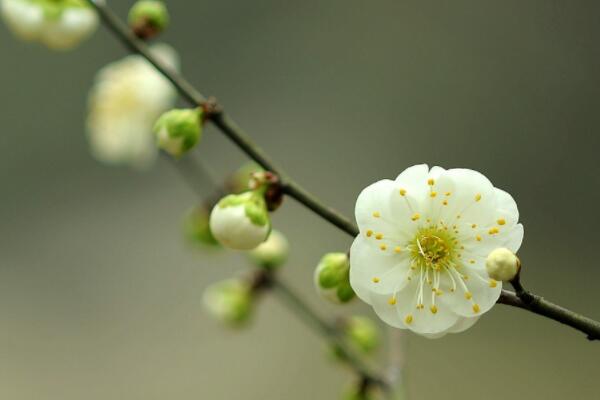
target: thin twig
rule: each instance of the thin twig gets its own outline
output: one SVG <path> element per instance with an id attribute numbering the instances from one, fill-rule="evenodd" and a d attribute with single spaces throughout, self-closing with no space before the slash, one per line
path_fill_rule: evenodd
<path id="1" fill-rule="evenodd" d="M 546 300 L 539 296 L 531 294 L 533 300 L 527 304 L 512 291 L 503 290 L 497 303 L 508 305 L 527 310 L 534 313 L 551 319 L 576 329 L 586 334 L 590 340 L 600 340 L 600 323 L 594 320 L 576 313 Z"/>
<path id="2" fill-rule="evenodd" d="M 221 109 L 217 113 L 213 114 L 209 119 L 219 130 L 239 147 L 246 154 L 265 169 L 278 175 L 287 194 L 323 218 L 352 236 L 357 236 L 358 228 L 349 220 L 336 211 L 324 205 L 314 196 L 309 193 L 280 169 L 260 147 L 255 144 L 241 127 Z M 166 78 L 173 84 L 183 98 L 193 105 L 203 107 L 208 100 L 187 80 L 182 75 L 165 65 L 153 56 L 148 45 L 142 40 L 138 39 L 128 26 L 102 1 L 96 0 L 87 0 L 96 10 L 104 23 L 129 50 L 140 55 L 146 59 Z"/>
<path id="3" fill-rule="evenodd" d="M 323 218 L 351 236 L 356 236 L 359 231 L 355 224 L 336 211 L 326 206 L 314 196 L 308 192 L 277 167 L 262 149 L 256 145 L 244 131 L 229 117 L 221 109 L 209 119 L 231 140 L 245 153 L 264 168 L 278 175 L 281 180 L 284 192 Z M 181 95 L 185 99 L 193 105 L 202 107 L 206 105 L 207 99 L 198 91 L 180 74 L 163 64 L 152 55 L 148 47 L 142 40 L 138 39 L 128 27 L 102 0 L 87 0 L 89 4 L 95 8 L 104 23 L 120 40 L 123 44 L 133 52 L 139 54 L 149 61 L 154 67 L 172 83 Z M 600 323 L 588 318 L 543 300 L 526 305 L 520 300 L 516 303 L 509 294 L 504 294 L 498 302 L 525 309 L 558 321 L 588 334 L 590 338 L 596 339 L 600 337 Z M 539 296 L 531 295 L 540 300 Z"/>
<path id="4" fill-rule="evenodd" d="M 390 388 L 385 379 L 378 374 L 372 371 L 361 359 L 353 353 L 340 336 L 340 331 L 333 325 L 323 319 L 315 312 L 289 287 L 280 280 L 274 278 L 272 283 L 274 291 L 285 305 L 294 311 L 293 313 L 319 334 L 327 338 L 329 342 L 337 347 L 341 353 L 343 360 L 347 363 L 365 380 L 374 385 L 380 386 L 384 391 L 388 392 Z"/>

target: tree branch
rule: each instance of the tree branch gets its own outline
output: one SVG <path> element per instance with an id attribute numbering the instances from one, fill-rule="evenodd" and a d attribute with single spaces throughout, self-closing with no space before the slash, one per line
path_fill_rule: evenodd
<path id="1" fill-rule="evenodd" d="M 285 193 L 296 200 L 321 217 L 353 237 L 357 235 L 359 231 L 355 224 L 341 214 L 325 205 L 293 180 L 278 167 L 273 162 L 230 117 L 221 110 L 211 115 L 210 121 L 245 153 L 264 168 L 278 175 Z M 203 107 L 207 105 L 208 100 L 198 91 L 180 74 L 164 65 L 152 55 L 148 47 L 142 40 L 138 39 L 124 22 L 107 6 L 103 0 L 87 0 L 90 5 L 95 8 L 104 23 L 127 48 L 145 58 L 163 75 L 173 84 L 183 98 L 195 106 Z M 544 300 L 538 296 L 531 294 L 536 300 L 527 305 L 513 293 L 504 291 L 499 301 L 500 303 L 522 308 L 565 324 L 588 334 L 589 338 L 594 339 L 600 338 L 600 323 L 594 320 L 580 315 Z"/>
<path id="2" fill-rule="evenodd" d="M 531 297 L 531 302 L 526 302 L 515 293 L 511 291 L 503 290 L 497 303 L 508 305 L 527 310 L 536 314 L 549 318 L 578 330 L 586 334 L 590 340 L 600 340 L 600 323 L 594 320 L 576 313 L 565 308 L 548 301 L 537 295 L 529 294 Z"/>
<path id="3" fill-rule="evenodd" d="M 353 353 L 340 336 L 340 332 L 336 327 L 320 317 L 291 289 L 280 280 L 273 277 L 272 284 L 275 293 L 285 305 L 295 312 L 293 313 L 319 334 L 325 337 L 341 351 L 343 359 L 346 362 L 366 381 L 373 385 L 377 385 L 387 392 L 391 390 L 386 380 L 378 374 L 372 371 L 362 360 L 362 359 Z"/>
<path id="4" fill-rule="evenodd" d="M 221 110 L 211 115 L 209 119 L 218 129 L 252 159 L 265 169 L 278 175 L 282 183 L 285 193 L 307 207 L 318 215 L 352 236 L 357 236 L 358 228 L 349 220 L 336 211 L 326 206 L 292 179 L 270 159 L 260 147 L 255 144 L 241 127 L 223 111 Z M 183 76 L 162 63 L 152 55 L 148 45 L 143 41 L 137 38 L 131 30 L 102 0 L 87 0 L 90 5 L 95 8 L 106 27 L 112 31 L 125 47 L 147 59 L 161 74 L 171 82 L 183 98 L 194 106 L 204 107 L 208 100 L 187 80 Z"/>

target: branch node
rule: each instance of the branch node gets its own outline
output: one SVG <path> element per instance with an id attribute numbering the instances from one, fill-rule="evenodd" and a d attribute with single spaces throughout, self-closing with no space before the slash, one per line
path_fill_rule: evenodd
<path id="1" fill-rule="evenodd" d="M 203 102 L 201 102 L 200 107 L 203 112 L 203 124 L 207 121 L 213 120 L 222 115 L 224 111 L 223 107 L 219 104 L 215 96 L 211 96 Z"/>

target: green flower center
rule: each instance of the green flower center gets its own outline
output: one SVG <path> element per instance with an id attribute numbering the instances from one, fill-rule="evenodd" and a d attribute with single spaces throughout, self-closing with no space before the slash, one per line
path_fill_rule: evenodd
<path id="1" fill-rule="evenodd" d="M 411 253 L 411 259 L 416 267 L 431 268 L 435 270 L 440 270 L 444 267 L 457 264 L 455 261 L 458 255 L 457 249 L 458 245 L 458 241 L 447 227 L 432 226 L 419 229 L 414 238 L 411 242 L 408 247 Z"/>

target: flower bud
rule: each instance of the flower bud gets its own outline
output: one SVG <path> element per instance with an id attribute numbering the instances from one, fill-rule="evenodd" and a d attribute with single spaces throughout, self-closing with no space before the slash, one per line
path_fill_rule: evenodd
<path id="1" fill-rule="evenodd" d="M 0 5 L 3 17 L 11 30 L 16 36 L 24 40 L 41 42 L 51 49 L 66 50 L 74 47 L 94 32 L 98 24 L 98 19 L 96 14 L 85 0 L 58 1 L 54 0 L 2 0 Z"/>
<path id="2" fill-rule="evenodd" d="M 375 323 L 368 318 L 359 316 L 354 316 L 345 321 L 344 333 L 349 343 L 362 352 L 366 354 L 373 352 L 379 345 L 379 332 Z"/>
<path id="3" fill-rule="evenodd" d="M 349 263 L 348 256 L 344 253 L 328 253 L 320 261 L 315 271 L 314 278 L 315 285 L 317 290 L 322 297 L 335 303 L 344 303 L 348 302 L 354 298 L 355 294 L 350 285 L 349 278 Z"/>
<path id="4" fill-rule="evenodd" d="M 210 228 L 213 235 L 223 246 L 237 250 L 250 250 L 255 248 L 266 240 L 271 230 L 271 226 L 269 217 L 264 199 L 260 193 L 251 191 L 236 195 L 229 195 L 223 198 L 212 210 L 210 218 Z"/>
<path id="5" fill-rule="evenodd" d="M 486 268 L 490 278 L 500 281 L 512 281 L 518 274 L 521 266 L 520 261 L 514 253 L 505 248 L 497 248 L 489 254 L 486 260 Z"/>
<path id="6" fill-rule="evenodd" d="M 224 324 L 235 327 L 239 327 L 248 321 L 252 314 L 252 292 L 247 282 L 239 279 L 229 279 L 212 284 L 206 289 L 203 296 L 203 303 L 205 308 L 211 315 Z"/>
<path id="7" fill-rule="evenodd" d="M 256 265 L 266 269 L 272 270 L 281 267 L 287 260 L 289 252 L 289 243 L 285 236 L 280 232 L 276 230 L 272 230 L 267 240 L 253 250 L 249 252 L 249 257 Z"/>
<path id="8" fill-rule="evenodd" d="M 155 0 L 138 0 L 130 10 L 128 18 L 129 25 L 135 34 L 142 39 L 148 39 L 153 37 L 165 30 L 169 22 L 169 16 L 168 11 L 163 1 Z"/>
<path id="9" fill-rule="evenodd" d="M 183 229 L 186 237 L 190 242 L 210 246 L 218 246 L 219 244 L 212 234 L 209 224 L 210 209 L 203 205 L 195 207 L 190 210 L 185 217 Z"/>
<path id="10" fill-rule="evenodd" d="M 262 167 L 253 161 L 246 163 L 242 166 L 227 179 L 226 185 L 229 192 L 237 194 L 242 193 L 250 189 L 250 183 L 254 174 L 260 172 L 264 171 Z"/>
<path id="11" fill-rule="evenodd" d="M 163 114 L 158 120 L 154 126 L 158 147 L 175 157 L 179 157 L 196 145 L 201 136 L 202 112 L 199 108 L 197 109 L 173 109 Z"/>

